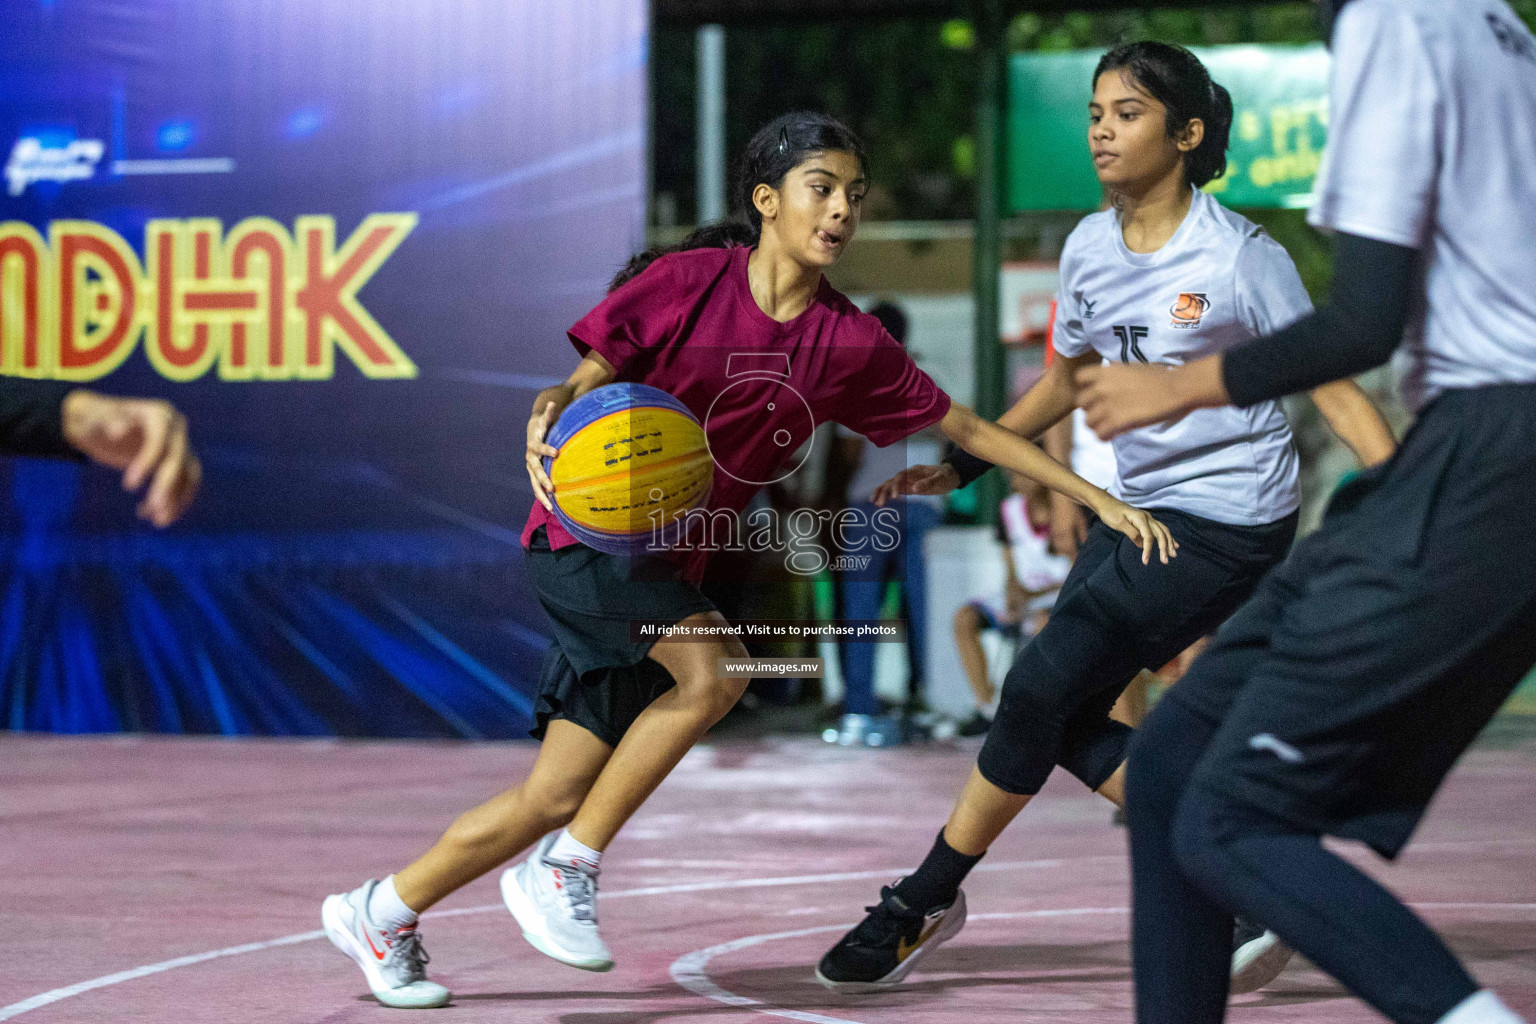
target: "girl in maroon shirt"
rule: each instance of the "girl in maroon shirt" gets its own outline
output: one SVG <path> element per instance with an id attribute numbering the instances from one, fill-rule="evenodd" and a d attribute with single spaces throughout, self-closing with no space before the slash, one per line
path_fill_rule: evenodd
<path id="1" fill-rule="evenodd" d="M 607 971 L 614 960 L 599 936 L 594 902 L 601 851 L 695 742 L 737 702 L 749 680 L 718 678 L 718 660 L 748 656 L 733 637 L 638 639 L 630 632 L 633 619 L 729 628 L 697 587 L 709 551 L 698 549 L 627 559 L 580 545 L 554 519 L 543 458 L 556 454 L 543 440 L 563 409 L 582 394 L 612 382 L 644 382 L 676 396 L 704 423 L 716 467 L 708 511 L 733 518 L 822 422 L 833 420 L 885 447 L 935 423 L 956 445 L 1073 498 L 1166 563 L 1177 547 L 1162 524 L 1084 481 L 1020 437 L 953 403 L 871 316 L 862 313 L 822 277 L 854 237 L 867 184 L 866 160 L 856 136 L 832 118 L 804 112 L 785 115 L 760 130 L 749 144 L 735 195 L 748 223 L 704 228 L 685 251 L 641 254 L 627 267 L 606 299 L 568 333 L 582 360 L 566 382 L 538 394 L 527 430 L 527 465 L 536 500 L 523 534 L 529 574 L 552 623 L 553 642 L 543 668 L 534 734 L 544 740 L 537 763 L 522 784 L 461 815 L 431 850 L 394 876 L 327 899 L 323 914 L 328 936 L 363 967 L 375 996 L 389 1005 L 436 1006 L 448 1001 L 448 990 L 426 979 L 415 916 L 452 892 L 534 844 L 530 857 L 501 875 L 502 895 L 531 943 L 545 954 L 584 970 Z"/>

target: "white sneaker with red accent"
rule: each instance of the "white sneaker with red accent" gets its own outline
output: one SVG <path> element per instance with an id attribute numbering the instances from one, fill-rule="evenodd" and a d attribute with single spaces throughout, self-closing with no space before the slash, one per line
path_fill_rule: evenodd
<path id="1" fill-rule="evenodd" d="M 327 896 L 322 906 L 322 925 L 328 940 L 360 966 L 374 996 L 384 1005 L 400 1008 L 433 1008 L 445 1006 L 452 998 L 448 988 L 426 979 L 425 964 L 430 961 L 415 927 L 391 931 L 375 925 L 367 914 L 368 899 L 378 881 L 370 880 L 350 893 Z"/>
<path id="2" fill-rule="evenodd" d="M 537 843 L 525 861 L 502 872 L 500 883 L 504 901 L 520 926 L 525 939 L 542 953 L 570 966 L 594 972 L 608 971 L 615 965 L 612 955 L 600 937 L 595 902 L 597 894 L 597 868 L 580 860 L 560 862 L 547 856 L 559 833 L 551 833 Z"/>

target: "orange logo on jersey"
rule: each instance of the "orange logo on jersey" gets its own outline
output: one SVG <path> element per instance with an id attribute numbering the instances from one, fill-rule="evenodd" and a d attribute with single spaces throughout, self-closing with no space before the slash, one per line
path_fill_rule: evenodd
<path id="1" fill-rule="evenodd" d="M 1210 303 L 1205 293 L 1186 293 L 1180 294 L 1171 311 L 1171 327 L 1183 329 L 1192 329 L 1199 326 L 1205 312 L 1209 310 Z"/>

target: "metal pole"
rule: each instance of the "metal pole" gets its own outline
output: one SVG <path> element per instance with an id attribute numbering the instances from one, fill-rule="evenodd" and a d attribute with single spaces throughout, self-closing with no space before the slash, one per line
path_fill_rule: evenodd
<path id="1" fill-rule="evenodd" d="M 701 224 L 722 219 L 726 216 L 725 67 L 725 29 L 721 24 L 699 26 L 696 33 L 697 70 L 696 105 L 697 139 L 696 168 L 696 222 Z"/>
<path id="2" fill-rule="evenodd" d="M 1004 352 L 1000 340 L 1000 315 L 1001 216 L 1004 168 L 1004 116 L 1006 96 L 1006 21 L 1002 0 L 976 0 L 976 33 L 980 75 L 976 130 L 977 198 L 973 255 L 975 410 L 983 417 L 993 421 L 1004 413 L 1006 397 Z M 978 513 L 983 523 L 996 524 L 1004 491 L 1002 475 L 993 471 L 978 481 Z"/>

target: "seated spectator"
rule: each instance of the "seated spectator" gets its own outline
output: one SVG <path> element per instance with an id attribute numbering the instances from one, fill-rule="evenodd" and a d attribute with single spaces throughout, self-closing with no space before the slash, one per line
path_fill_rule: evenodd
<path id="1" fill-rule="evenodd" d="M 953 620 L 955 639 L 961 661 L 977 703 L 977 711 L 959 728 L 959 736 L 984 735 L 996 710 L 997 692 L 993 685 L 982 640 L 982 633 L 993 629 L 1015 644 L 1039 631 L 1047 619 L 1051 605 L 1070 568 L 1072 559 L 1050 552 L 1051 505 L 1046 488 L 1022 476 L 1009 473 L 1012 492 L 1000 505 L 999 539 L 1007 584 L 1002 598 L 977 598 L 958 609 Z"/>

